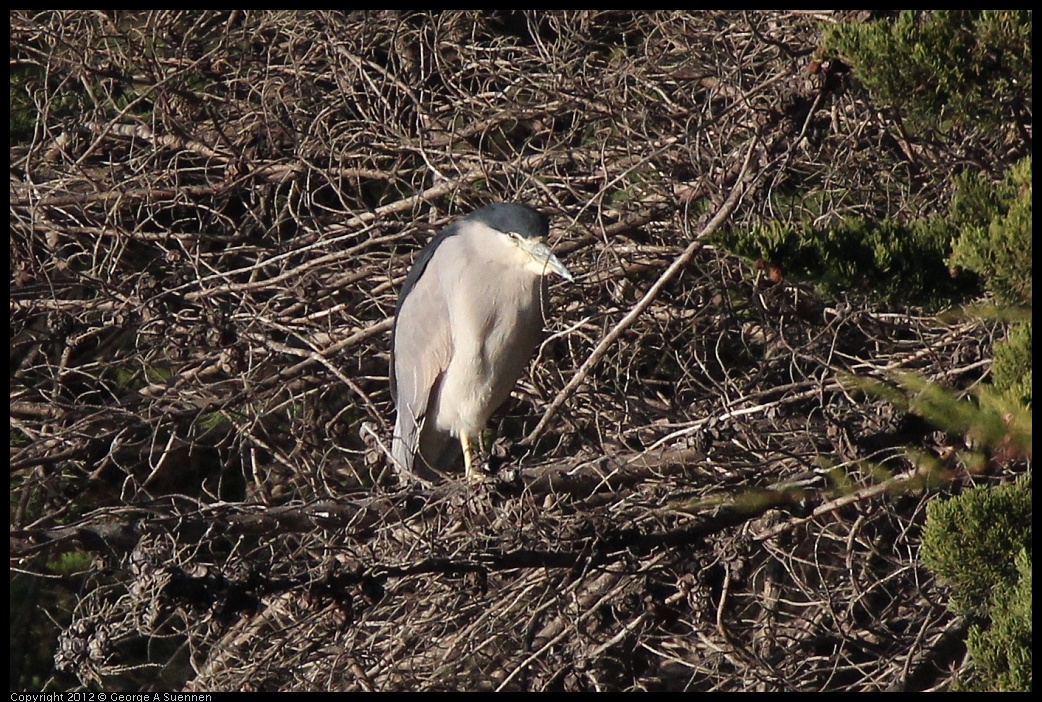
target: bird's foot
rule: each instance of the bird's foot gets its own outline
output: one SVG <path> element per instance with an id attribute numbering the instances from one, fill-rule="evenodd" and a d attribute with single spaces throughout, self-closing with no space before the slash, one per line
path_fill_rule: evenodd
<path id="1" fill-rule="evenodd" d="M 467 470 L 466 477 L 467 482 L 472 485 L 480 485 L 486 482 L 491 476 L 475 466 L 472 468 Z"/>
<path id="2" fill-rule="evenodd" d="M 484 482 L 488 476 L 487 472 L 483 468 L 488 467 L 475 456 L 475 448 L 470 439 L 466 434 L 462 434 L 460 438 L 463 452 L 465 467 L 465 475 L 467 482 L 473 485 L 478 485 Z"/>

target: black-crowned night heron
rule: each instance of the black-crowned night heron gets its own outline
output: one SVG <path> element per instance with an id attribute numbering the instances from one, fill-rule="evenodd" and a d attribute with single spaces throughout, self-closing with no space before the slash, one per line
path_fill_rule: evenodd
<path id="1" fill-rule="evenodd" d="M 514 203 L 495 203 L 481 208 L 447 226 L 421 251 L 408 275 L 399 297 L 392 340 L 390 384 L 397 411 L 391 456 L 402 470 L 423 477 L 432 477 L 457 468 L 461 448 L 468 480 L 480 478 L 472 452 L 492 413 L 505 401 L 531 357 L 543 330 L 546 287 L 543 276 L 552 272 L 572 281 L 572 275 L 545 244 L 549 219 L 530 207 Z"/>

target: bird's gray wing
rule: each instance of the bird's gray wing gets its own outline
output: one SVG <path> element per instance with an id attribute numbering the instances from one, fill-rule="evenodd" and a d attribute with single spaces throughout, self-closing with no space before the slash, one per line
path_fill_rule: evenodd
<path id="1" fill-rule="evenodd" d="M 397 416 L 392 445 L 392 454 L 396 462 L 408 472 L 417 469 L 416 458 L 420 453 L 430 455 L 426 448 L 421 446 L 421 431 L 443 375 L 448 366 L 452 350 L 452 339 L 446 299 L 439 276 L 426 273 L 431 264 L 437 265 L 440 241 L 436 239 L 422 252 L 408 278 L 399 303 L 393 336 L 391 366 L 392 393 L 397 407 Z M 427 442 L 430 430 L 423 432 L 423 437 Z"/>
<path id="2" fill-rule="evenodd" d="M 396 403 L 398 397 L 396 371 L 394 359 L 398 333 L 398 321 L 403 306 L 418 282 L 425 272 L 430 261 L 434 254 L 445 240 L 458 233 L 459 223 L 453 223 L 442 230 L 421 250 L 408 273 L 404 282 L 397 301 L 395 325 L 392 335 L 391 346 L 391 354 L 389 374 L 390 388 L 392 398 Z"/>

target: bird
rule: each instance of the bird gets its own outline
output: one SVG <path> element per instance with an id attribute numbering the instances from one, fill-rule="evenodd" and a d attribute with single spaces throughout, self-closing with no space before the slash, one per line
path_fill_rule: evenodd
<path id="1" fill-rule="evenodd" d="M 397 412 L 390 456 L 400 473 L 434 482 L 458 470 L 461 451 L 466 480 L 479 483 L 482 479 L 473 451 L 491 415 L 507 398 L 531 358 L 543 331 L 548 273 L 574 282 L 572 274 L 545 243 L 549 230 L 549 218 L 528 205 L 514 202 L 496 202 L 479 208 L 447 225 L 419 253 L 400 290 L 392 335 L 389 380 Z"/>

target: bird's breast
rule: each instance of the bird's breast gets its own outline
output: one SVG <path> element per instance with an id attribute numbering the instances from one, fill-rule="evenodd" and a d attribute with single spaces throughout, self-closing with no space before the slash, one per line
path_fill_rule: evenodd
<path id="1" fill-rule="evenodd" d="M 537 284 L 525 284 L 531 281 L 519 281 L 518 285 L 489 286 L 484 297 L 472 297 L 455 308 L 462 313 L 454 325 L 452 359 L 443 379 L 438 424 L 457 435 L 461 432 L 476 433 L 484 427 L 490 416 L 506 399 L 529 362 L 541 334 L 543 321 Z M 490 289 L 511 291 L 506 295 Z"/>

